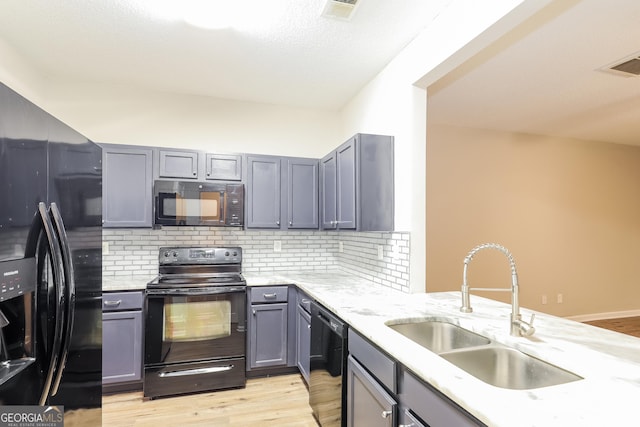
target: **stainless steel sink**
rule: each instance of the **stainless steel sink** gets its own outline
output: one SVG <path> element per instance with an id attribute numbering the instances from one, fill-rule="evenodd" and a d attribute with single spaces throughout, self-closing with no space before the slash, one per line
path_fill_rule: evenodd
<path id="1" fill-rule="evenodd" d="M 509 347 L 497 346 L 484 347 L 439 354 L 443 358 L 481 380 L 496 387 L 518 390 L 532 389 L 562 384 L 582 379 L 580 376 Z"/>
<path id="2" fill-rule="evenodd" d="M 415 342 L 428 349 L 436 353 L 441 353 L 457 349 L 477 346 L 489 344 L 490 340 L 487 338 L 448 322 L 433 320 L 425 321 L 386 324 L 391 328 Z"/>

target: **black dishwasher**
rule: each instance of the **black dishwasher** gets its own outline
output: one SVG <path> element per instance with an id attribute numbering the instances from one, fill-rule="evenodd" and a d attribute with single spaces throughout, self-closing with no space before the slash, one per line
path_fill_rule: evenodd
<path id="1" fill-rule="evenodd" d="M 339 427 L 346 426 L 346 376 L 347 344 L 347 324 L 324 307 L 312 301 L 311 306 L 311 336 L 310 359 L 309 402 L 314 416 L 322 427 Z"/>

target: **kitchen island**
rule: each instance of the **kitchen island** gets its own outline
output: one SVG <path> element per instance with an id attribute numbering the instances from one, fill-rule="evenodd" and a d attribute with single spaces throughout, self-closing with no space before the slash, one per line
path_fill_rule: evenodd
<path id="1" fill-rule="evenodd" d="M 460 292 L 406 294 L 376 285 L 352 275 L 339 272 L 303 272 L 275 274 L 244 274 L 249 286 L 281 284 L 294 284 L 343 319 L 352 327 L 411 371 L 484 423 L 490 426 L 512 427 L 533 426 L 567 426 L 638 425 L 635 407 L 640 396 L 640 339 L 561 318 L 536 312 L 535 334 L 528 338 L 510 336 L 510 305 L 472 295 L 470 299 L 475 312 L 467 314 L 459 312 L 461 301 Z M 581 380 L 555 386 L 526 390 L 512 390 L 495 387 L 487 384 L 386 326 L 385 322 L 401 320 L 435 319 L 446 320 L 485 336 L 495 342 L 512 347 L 581 376 Z M 526 309 L 520 310 L 526 320 L 533 311 Z"/>

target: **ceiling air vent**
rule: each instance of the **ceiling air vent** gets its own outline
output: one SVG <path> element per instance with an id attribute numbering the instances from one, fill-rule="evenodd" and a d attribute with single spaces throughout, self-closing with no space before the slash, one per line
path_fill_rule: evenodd
<path id="1" fill-rule="evenodd" d="M 637 76 L 640 75 L 640 57 L 637 57 L 630 60 L 624 62 L 609 68 L 613 70 L 620 72 L 632 74 Z"/>
<path id="2" fill-rule="evenodd" d="M 622 60 L 617 61 L 614 63 L 604 67 L 599 70 L 603 71 L 620 76 L 627 77 L 635 77 L 640 76 L 640 57 L 639 53 L 635 53 L 635 54 Z"/>
<path id="3" fill-rule="evenodd" d="M 348 21 L 352 18 L 355 12 L 357 7 L 361 0 L 328 0 L 324 8 L 322 14 L 324 17 Z"/>

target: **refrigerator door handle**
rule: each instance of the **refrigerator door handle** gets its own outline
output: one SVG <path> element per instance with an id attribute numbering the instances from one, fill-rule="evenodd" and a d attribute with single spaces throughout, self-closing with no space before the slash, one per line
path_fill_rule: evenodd
<path id="1" fill-rule="evenodd" d="M 59 238 L 60 247 L 62 259 L 63 275 L 64 281 L 62 284 L 66 298 L 66 313 L 64 313 L 65 323 L 64 334 L 58 367 L 50 394 L 52 396 L 56 396 L 67 361 L 73 326 L 75 318 L 75 311 L 76 291 L 74 277 L 73 264 L 68 240 L 62 217 L 56 203 L 51 203 L 50 208 L 51 216 Z"/>
<path id="2" fill-rule="evenodd" d="M 41 202 L 38 205 L 38 211 L 41 219 L 42 225 L 48 244 L 56 296 L 55 321 L 54 338 L 50 356 L 49 367 L 47 371 L 43 390 L 39 402 L 39 406 L 44 406 L 49 398 L 54 377 L 59 366 L 59 360 L 62 344 L 62 338 L 64 327 L 64 308 L 66 304 L 65 300 L 64 285 L 64 271 L 59 241 L 54 229 L 47 209 L 45 203 Z"/>

